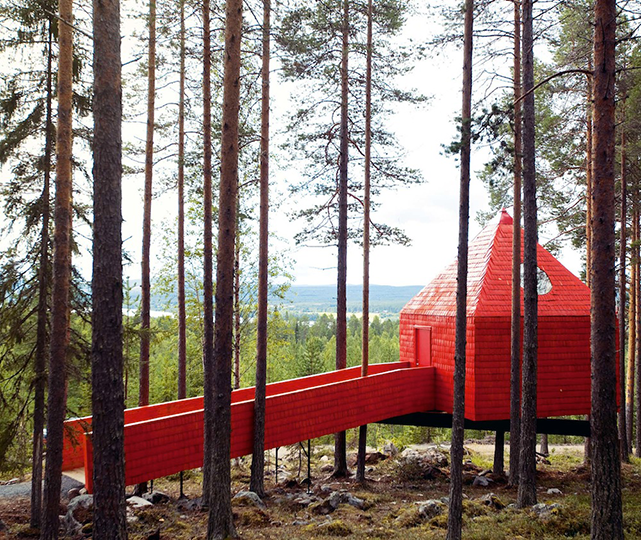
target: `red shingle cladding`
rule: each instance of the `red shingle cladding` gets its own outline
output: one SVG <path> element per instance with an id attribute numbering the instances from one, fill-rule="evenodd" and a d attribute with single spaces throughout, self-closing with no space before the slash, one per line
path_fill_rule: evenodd
<path id="1" fill-rule="evenodd" d="M 484 229 L 469 245 L 467 358 L 466 381 L 466 417 L 472 420 L 508 419 L 509 415 L 512 219 L 506 212 L 502 211 L 499 217 Z M 552 285 L 551 291 L 539 296 L 538 401 L 538 417 L 545 417 L 588 413 L 590 406 L 590 296 L 588 288 L 542 247 L 538 246 L 538 265 L 548 276 Z M 456 261 L 407 304 L 401 313 L 400 332 L 400 360 L 416 362 L 415 341 L 415 326 L 432 326 L 431 364 L 435 367 L 436 405 L 438 410 L 451 412 L 456 300 Z"/>
<path id="2" fill-rule="evenodd" d="M 351 368 L 267 385 L 265 448 L 273 448 L 401 415 L 434 409 L 433 388 L 434 368 L 428 367 L 415 368 L 406 363 L 371 364 L 368 377 L 360 377 L 360 367 Z M 203 458 L 203 398 L 191 399 L 165 403 L 125 411 L 125 482 L 130 485 L 201 466 Z M 84 465 L 86 488 L 90 493 L 93 487 L 92 480 L 93 450 L 91 440 L 91 417 L 66 422 L 65 453 L 64 470 Z M 231 458 L 252 453 L 254 388 L 245 388 L 232 392 L 232 417 Z"/>

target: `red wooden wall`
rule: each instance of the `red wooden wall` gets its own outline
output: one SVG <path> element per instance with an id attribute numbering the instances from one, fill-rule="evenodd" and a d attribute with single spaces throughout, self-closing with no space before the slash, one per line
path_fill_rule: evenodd
<path id="1" fill-rule="evenodd" d="M 396 363 L 371 365 L 368 377 L 360 377 L 360 367 L 346 369 L 267 385 L 265 446 L 269 449 L 413 412 L 434 410 L 434 367 L 411 367 L 406 361 Z M 125 443 L 126 483 L 130 485 L 201 466 L 203 450 L 203 420 L 202 397 L 125 410 Z M 232 395 L 232 457 L 249 454 L 252 450 L 254 388 L 234 391 Z M 87 490 L 92 491 L 92 467 L 93 459 L 89 418 L 67 421 L 68 428 L 65 443 L 65 469 L 84 465 Z M 80 439 L 80 444 L 73 445 L 71 433 Z"/>

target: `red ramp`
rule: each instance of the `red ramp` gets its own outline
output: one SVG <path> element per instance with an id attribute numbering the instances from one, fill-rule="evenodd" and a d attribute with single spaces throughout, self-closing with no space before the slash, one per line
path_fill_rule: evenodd
<path id="1" fill-rule="evenodd" d="M 434 367 L 410 367 L 409 362 L 370 365 L 370 375 L 360 378 L 360 367 L 336 371 L 267 385 L 265 449 L 274 448 L 401 415 L 434 409 Z M 203 401 L 201 397 L 138 408 L 125 411 L 125 468 L 126 484 L 131 485 L 178 472 L 202 466 L 203 456 Z M 93 452 L 90 427 L 91 417 L 67 422 L 64 461 L 64 469 L 84 466 L 87 491 L 92 492 L 92 472 Z M 231 458 L 252 453 L 254 387 L 232 392 L 232 423 Z"/>

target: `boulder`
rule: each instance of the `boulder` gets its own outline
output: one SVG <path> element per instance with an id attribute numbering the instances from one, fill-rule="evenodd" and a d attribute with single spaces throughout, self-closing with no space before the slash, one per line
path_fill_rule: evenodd
<path id="1" fill-rule="evenodd" d="M 420 517 L 425 520 L 429 520 L 437 516 L 442 514 L 446 509 L 446 505 L 440 500 L 430 499 L 431 500 L 421 501 L 417 502 L 418 512 Z"/>
<path id="2" fill-rule="evenodd" d="M 250 491 L 240 491 L 234 496 L 232 500 L 241 505 L 248 506 L 253 506 L 257 507 L 261 509 L 266 509 L 265 505 L 261 498 L 255 493 Z"/>
<path id="3" fill-rule="evenodd" d="M 479 498 L 479 501 L 483 504 L 497 510 L 501 510 L 506 507 L 505 503 L 496 495 L 493 493 L 488 493 Z"/>
<path id="4" fill-rule="evenodd" d="M 154 505 L 166 503 L 170 501 L 170 497 L 166 494 L 160 491 L 155 491 L 151 492 L 147 492 L 142 495 L 143 498 Z"/>
<path id="5" fill-rule="evenodd" d="M 127 506 L 133 509 L 137 509 L 152 506 L 154 505 L 151 502 L 141 497 L 137 496 L 132 496 L 127 499 Z"/>

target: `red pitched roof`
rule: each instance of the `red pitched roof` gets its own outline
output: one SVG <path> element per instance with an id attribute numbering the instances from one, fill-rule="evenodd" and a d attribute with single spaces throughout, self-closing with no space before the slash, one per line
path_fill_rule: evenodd
<path id="1" fill-rule="evenodd" d="M 510 316 L 511 311 L 512 217 L 503 209 L 476 237 L 469 245 L 468 264 L 468 286 L 467 315 L 478 317 Z M 546 250 L 538 244 L 537 257 L 538 267 L 546 273 L 552 284 L 552 291 L 539 296 L 539 315 L 548 316 L 588 316 L 590 311 L 590 295 L 588 287 L 568 270 Z M 442 316 L 455 316 L 456 306 L 456 261 L 454 261 L 403 308 L 403 312 L 428 314 Z"/>

